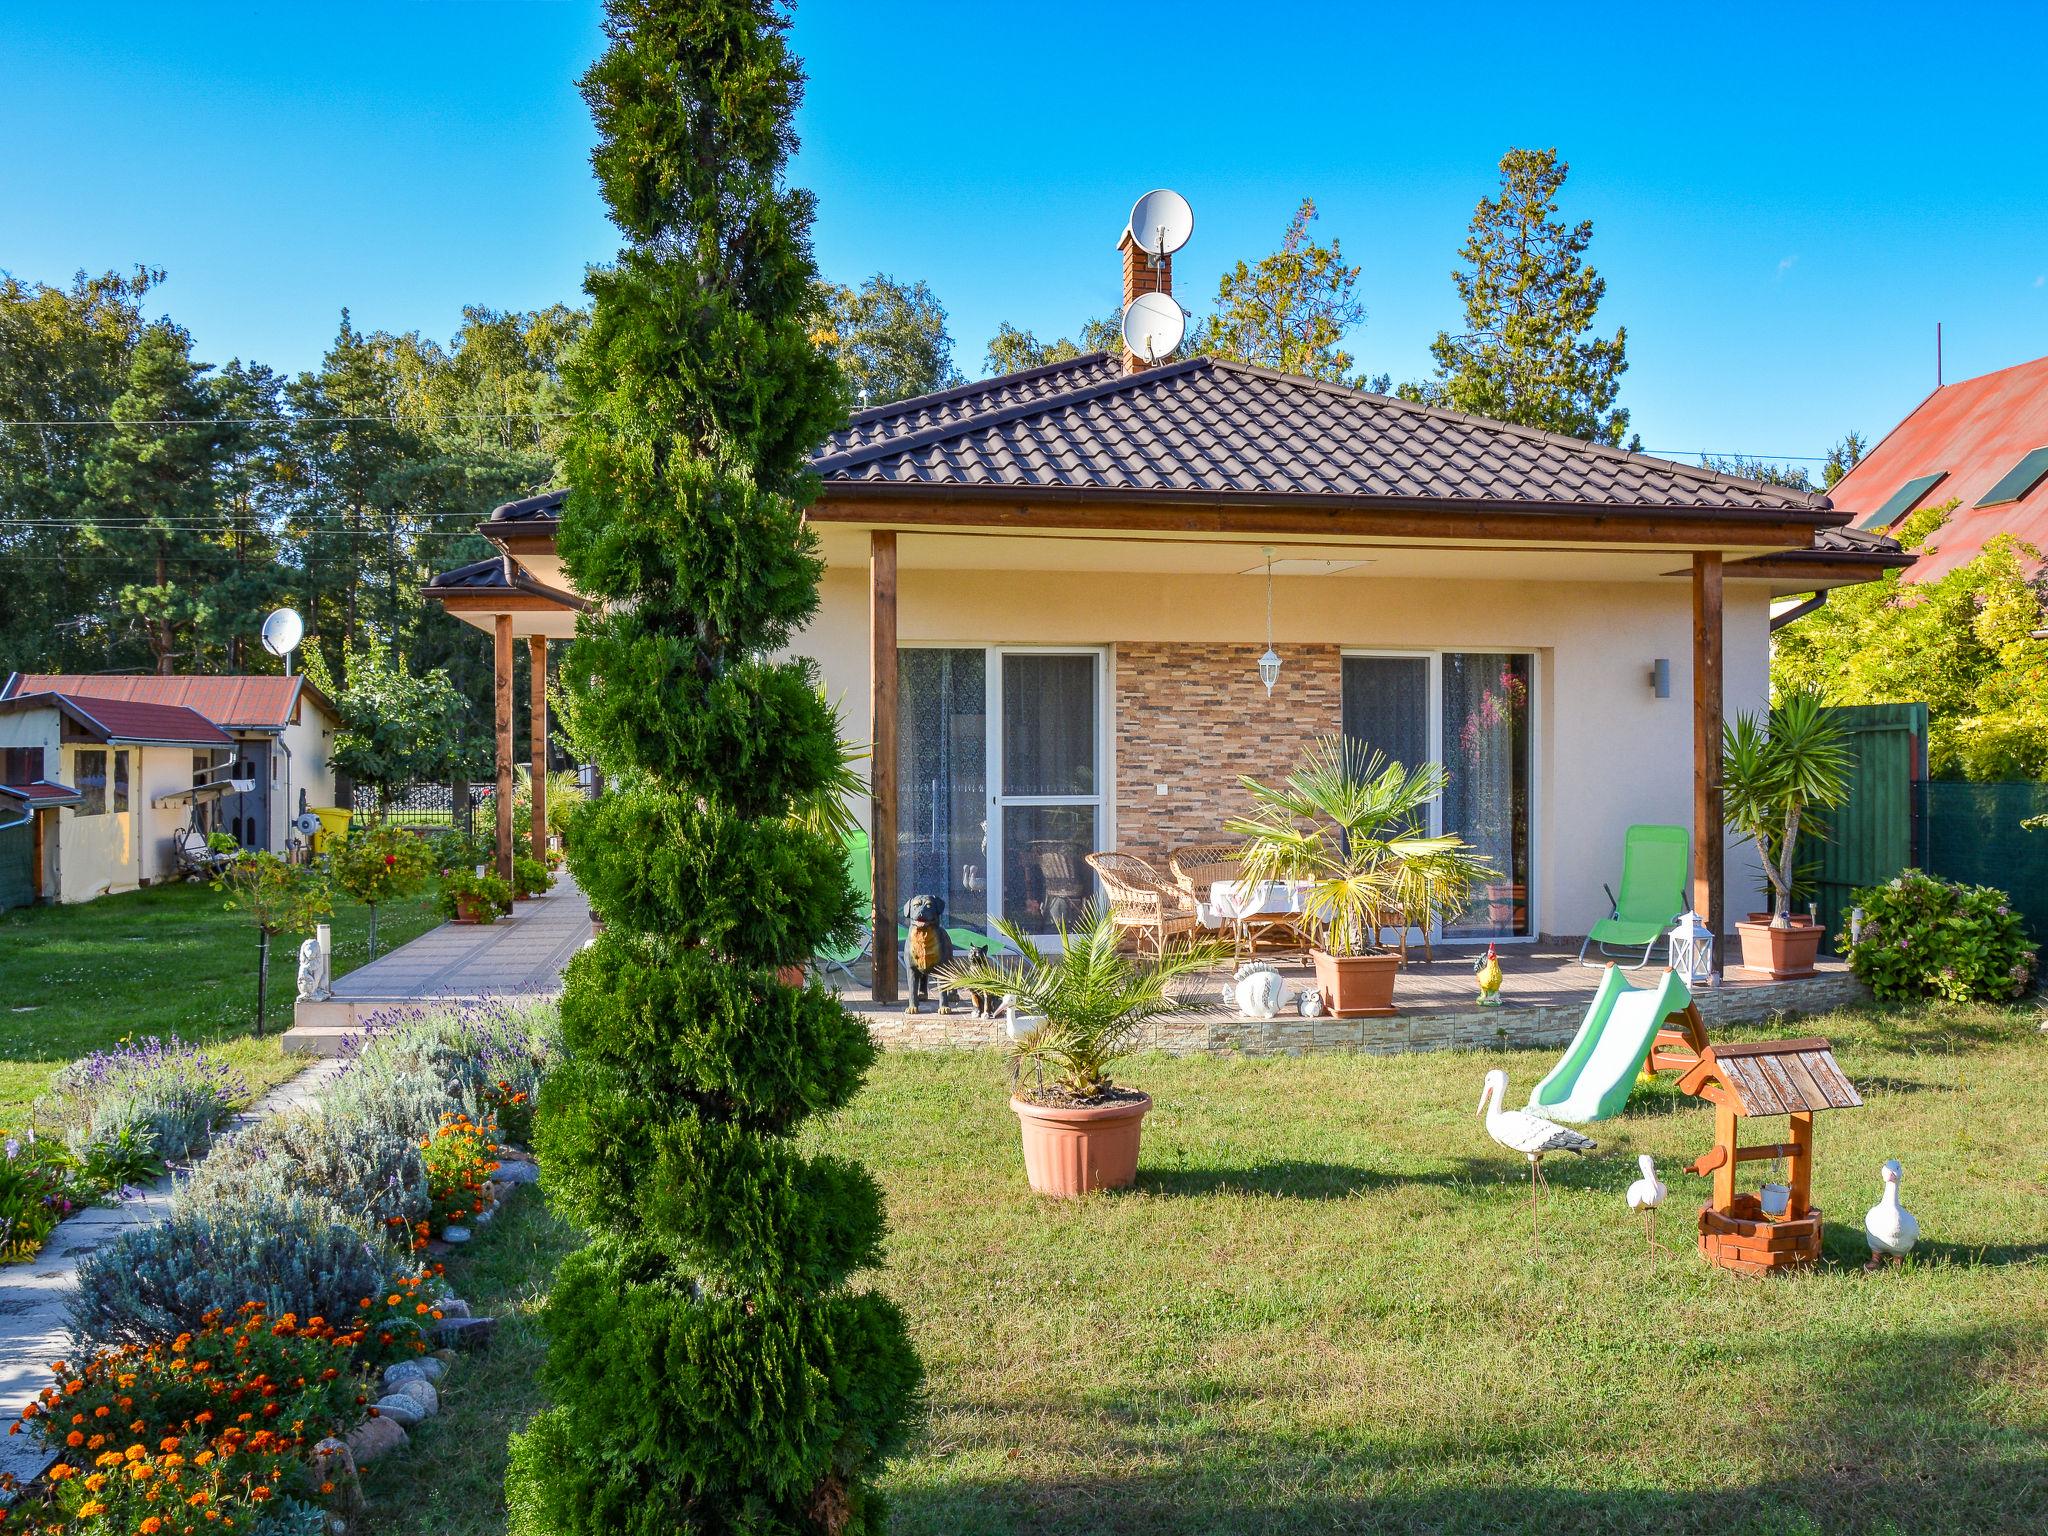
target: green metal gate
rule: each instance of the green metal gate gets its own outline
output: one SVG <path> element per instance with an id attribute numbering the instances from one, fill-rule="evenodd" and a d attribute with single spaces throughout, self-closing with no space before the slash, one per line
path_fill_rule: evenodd
<path id="1" fill-rule="evenodd" d="M 24 822 L 13 826 L 0 827 L 0 911 L 31 904 L 34 899 L 35 884 L 33 871 L 34 829 L 32 822 Z"/>
<path id="2" fill-rule="evenodd" d="M 1832 707 L 1828 711 L 1842 729 L 1853 760 L 1848 801 L 1828 816 L 1828 836 L 1825 841 L 1802 838 L 1797 862 L 1808 875 L 1829 942 L 1846 927 L 1853 891 L 1889 880 L 1906 868 L 1925 863 L 1925 748 L 1929 712 L 1924 702 Z"/>

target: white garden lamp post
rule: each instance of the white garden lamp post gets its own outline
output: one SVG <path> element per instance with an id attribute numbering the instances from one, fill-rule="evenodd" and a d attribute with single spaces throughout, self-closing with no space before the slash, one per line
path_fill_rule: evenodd
<path id="1" fill-rule="evenodd" d="M 1681 915 L 1669 936 L 1668 965 L 1693 989 L 1714 985 L 1713 958 L 1714 936 L 1696 912 L 1689 909 Z"/>

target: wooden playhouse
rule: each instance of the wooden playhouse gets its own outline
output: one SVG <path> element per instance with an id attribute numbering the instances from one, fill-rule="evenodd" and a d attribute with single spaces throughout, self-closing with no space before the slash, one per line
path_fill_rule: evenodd
<path id="1" fill-rule="evenodd" d="M 1679 1038 L 1658 1040 L 1660 1064 L 1680 1071 L 1679 1088 L 1716 1106 L 1715 1146 L 1688 1166 L 1687 1172 L 1713 1177 L 1711 1197 L 1699 1215 L 1699 1249 L 1708 1261 L 1744 1274 L 1769 1274 L 1816 1262 L 1820 1256 L 1822 1213 L 1811 1201 L 1814 1114 L 1827 1110 L 1862 1106 L 1860 1095 L 1835 1062 L 1829 1041 L 1816 1038 L 1708 1045 L 1694 1018 L 1692 1030 L 1672 1031 Z M 1770 1219 L 1757 1195 L 1736 1190 L 1736 1171 L 1740 1162 L 1783 1158 L 1789 1194 L 1784 1215 Z M 1747 1146 L 1740 1144 L 1740 1126 L 1745 1119 L 1788 1116 L 1788 1141 Z"/>

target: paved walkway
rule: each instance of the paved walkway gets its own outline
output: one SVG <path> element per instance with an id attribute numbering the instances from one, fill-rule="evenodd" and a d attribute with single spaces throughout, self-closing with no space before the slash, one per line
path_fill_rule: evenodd
<path id="1" fill-rule="evenodd" d="M 0 1414 L 9 1425 L 50 1381 L 49 1362 L 64 1357 L 70 1348 L 67 1308 L 82 1258 L 128 1229 L 162 1222 L 169 1214 L 172 1180 L 166 1176 L 136 1198 L 111 1207 L 91 1207 L 60 1224 L 35 1260 L 0 1268 Z M 265 1094 L 233 1119 L 221 1134 L 234 1135 L 269 1114 L 311 1102 L 341 1068 L 339 1061 L 322 1061 Z M 27 1483 L 54 1459 L 28 1431 L 8 1437 L 0 1429 L 0 1469 Z"/>

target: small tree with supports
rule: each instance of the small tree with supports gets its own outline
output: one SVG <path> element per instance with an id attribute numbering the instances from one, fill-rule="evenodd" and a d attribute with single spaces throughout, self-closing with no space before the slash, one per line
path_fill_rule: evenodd
<path id="1" fill-rule="evenodd" d="M 377 952 L 377 914 L 379 905 L 417 895 L 425 889 L 435 870 L 435 857 L 420 836 L 388 824 L 370 830 L 351 832 L 328 855 L 328 871 L 336 887 L 368 909 L 368 956 L 374 960 Z"/>
<path id="2" fill-rule="evenodd" d="M 331 914 L 331 897 L 325 881 L 309 866 L 290 864 L 268 852 L 245 852 L 223 870 L 213 887 L 228 894 L 227 909 L 244 913 L 259 928 L 259 957 L 255 1035 L 263 1037 L 266 1027 L 268 970 L 272 937 L 282 933 L 310 933 L 320 919 Z"/>

